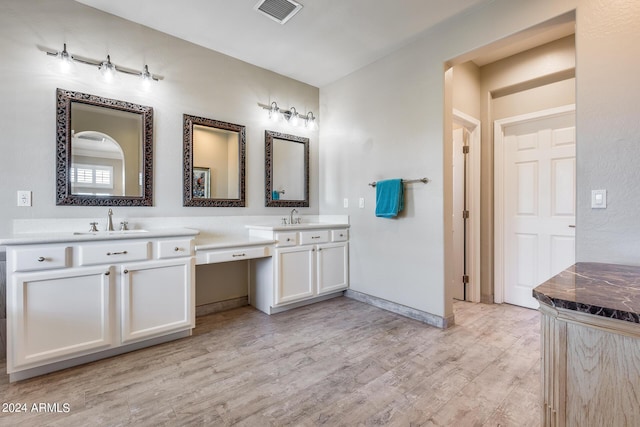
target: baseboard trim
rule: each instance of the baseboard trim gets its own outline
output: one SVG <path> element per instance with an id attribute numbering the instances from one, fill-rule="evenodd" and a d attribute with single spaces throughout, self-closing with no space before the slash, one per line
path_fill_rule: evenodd
<path id="1" fill-rule="evenodd" d="M 196 317 L 198 317 L 220 312 L 242 307 L 249 305 L 248 296 L 207 304 L 201 305 L 196 307 Z"/>
<path id="2" fill-rule="evenodd" d="M 445 329 L 454 325 L 454 316 L 444 317 L 439 316 L 390 301 L 349 289 L 345 291 L 344 296 L 403 316 L 407 317 L 438 328 Z"/>

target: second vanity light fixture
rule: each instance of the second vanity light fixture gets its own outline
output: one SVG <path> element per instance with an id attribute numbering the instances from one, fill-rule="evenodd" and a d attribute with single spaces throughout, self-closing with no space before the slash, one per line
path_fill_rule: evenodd
<path id="1" fill-rule="evenodd" d="M 283 110 L 279 108 L 276 102 L 273 102 L 269 105 L 258 103 L 260 107 L 268 111 L 268 116 L 271 121 L 276 122 L 284 120 L 292 126 L 298 126 L 302 123 L 306 129 L 313 130 L 318 129 L 316 118 L 311 110 L 310 112 L 301 115 L 294 106 L 287 110 Z"/>
<path id="2" fill-rule="evenodd" d="M 97 60 L 69 53 L 65 43 L 62 51 L 54 51 L 47 49 L 43 49 L 47 55 L 57 57 L 61 62 L 62 69 L 68 69 L 71 63 L 76 62 L 97 67 L 106 79 L 104 80 L 111 80 L 116 72 L 137 76 L 145 83 L 162 80 L 165 77 L 150 73 L 147 64 L 141 71 L 114 64 L 111 61 L 110 55 L 107 55 L 106 60 Z"/>

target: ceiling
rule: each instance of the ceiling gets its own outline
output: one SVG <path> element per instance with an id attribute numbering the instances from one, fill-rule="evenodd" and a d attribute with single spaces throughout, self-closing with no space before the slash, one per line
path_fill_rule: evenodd
<path id="1" fill-rule="evenodd" d="M 493 0 L 297 0 L 304 5 L 302 10 L 282 25 L 255 11 L 256 0 L 76 0 L 82 3 L 135 22 L 317 87 L 323 86 L 383 57 L 415 39 L 429 28 L 470 8 L 478 7 Z"/>
<path id="2" fill-rule="evenodd" d="M 435 25 L 472 8 L 478 8 L 495 0 L 298 0 L 304 7 L 283 26 L 253 9 L 259 0 L 75 0 L 82 3 L 115 15 L 317 87 L 321 87 L 353 72 L 383 57 L 414 40 Z M 567 14 L 455 59 L 450 65 L 471 60 L 481 66 L 574 33 L 575 14 Z"/>

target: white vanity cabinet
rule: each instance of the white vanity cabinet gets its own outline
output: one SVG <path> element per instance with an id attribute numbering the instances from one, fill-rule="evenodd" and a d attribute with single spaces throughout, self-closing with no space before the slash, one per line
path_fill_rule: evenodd
<path id="1" fill-rule="evenodd" d="M 112 265 L 99 267 L 73 268 L 14 274 L 8 288 L 8 343 L 10 347 L 7 362 L 10 371 L 36 366 L 65 358 L 112 347 L 116 343 L 115 332 L 115 269 Z"/>
<path id="2" fill-rule="evenodd" d="M 195 309 L 192 274 L 193 264 L 192 259 L 176 259 L 159 261 L 143 262 L 123 266 L 121 273 L 121 292 L 120 297 L 121 319 L 121 343 L 130 343 L 195 326 L 194 321 Z"/>
<path id="3" fill-rule="evenodd" d="M 7 245 L 7 369 L 11 382 L 188 335 L 195 324 L 195 261 L 192 235 L 163 237 L 150 237 L 141 238 L 97 239 L 93 237 L 71 239 L 67 242 Z"/>
<path id="4" fill-rule="evenodd" d="M 291 226 L 270 228 L 250 227 L 252 236 L 275 239 L 272 264 L 264 261 L 254 263 L 250 296 L 251 304 L 262 311 L 271 314 L 306 303 L 338 295 L 348 288 L 348 225 L 335 225 L 316 228 Z"/>

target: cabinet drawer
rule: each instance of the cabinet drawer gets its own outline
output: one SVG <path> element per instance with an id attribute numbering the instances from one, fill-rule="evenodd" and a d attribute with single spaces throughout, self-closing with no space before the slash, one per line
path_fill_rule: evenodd
<path id="1" fill-rule="evenodd" d="M 126 242 L 111 241 L 111 242 L 102 244 L 82 245 L 79 246 L 79 254 L 78 261 L 80 266 L 84 266 L 100 264 L 107 264 L 146 260 L 150 258 L 150 243 L 146 241 Z"/>
<path id="2" fill-rule="evenodd" d="M 71 248 L 63 246 L 55 246 L 53 247 L 45 247 L 25 249 L 18 249 L 14 251 L 15 256 L 14 259 L 13 271 L 31 271 L 70 267 L 70 258 Z"/>
<path id="3" fill-rule="evenodd" d="M 332 230 L 331 233 L 331 240 L 332 242 L 336 242 L 347 241 L 349 237 L 348 230 L 344 229 L 339 229 L 341 230 Z"/>
<path id="4" fill-rule="evenodd" d="M 206 263 L 217 263 L 242 260 L 245 259 L 259 258 L 269 256 L 269 251 L 267 246 L 258 246 L 256 247 L 239 248 L 234 250 L 225 250 L 213 251 L 206 253 Z"/>
<path id="5" fill-rule="evenodd" d="M 295 246 L 297 243 L 297 232 L 282 232 L 275 234 L 275 240 L 277 241 L 276 246 L 279 247 Z"/>
<path id="6" fill-rule="evenodd" d="M 160 259 L 173 258 L 177 257 L 190 256 L 192 252 L 191 247 L 191 239 L 176 239 L 174 240 L 159 241 L 157 244 L 157 257 Z"/>
<path id="7" fill-rule="evenodd" d="M 324 243 L 329 241 L 329 230 L 316 230 L 314 231 L 308 231 L 300 232 L 300 244 L 302 245 L 320 243 Z"/>

